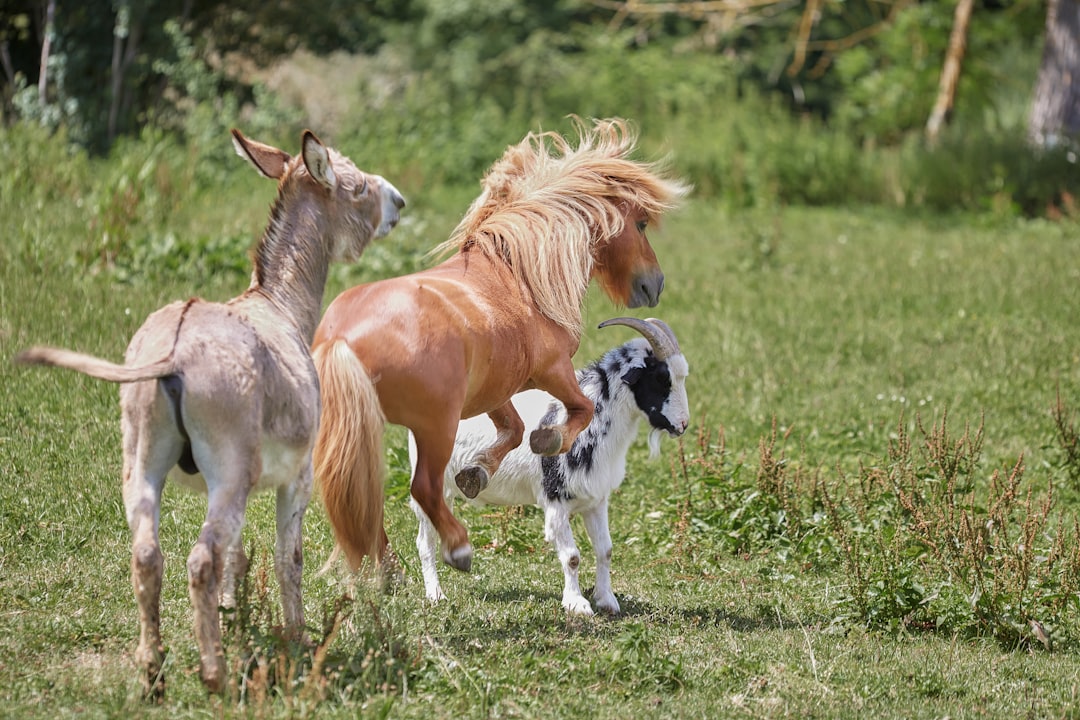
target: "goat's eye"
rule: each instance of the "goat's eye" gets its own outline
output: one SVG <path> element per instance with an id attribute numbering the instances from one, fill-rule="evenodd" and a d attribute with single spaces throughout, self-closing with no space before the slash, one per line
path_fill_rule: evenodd
<path id="1" fill-rule="evenodd" d="M 648 220 L 639 220 L 636 225 L 639 232 L 644 233 L 648 224 Z"/>

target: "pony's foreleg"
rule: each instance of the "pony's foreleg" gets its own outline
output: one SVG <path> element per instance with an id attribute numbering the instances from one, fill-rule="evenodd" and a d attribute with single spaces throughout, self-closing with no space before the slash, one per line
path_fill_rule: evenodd
<path id="1" fill-rule="evenodd" d="M 313 479 L 312 465 L 308 460 L 295 482 L 278 488 L 276 496 L 276 531 L 275 570 L 281 592 L 284 620 L 287 632 L 295 639 L 302 639 L 304 630 L 304 615 L 301 588 L 303 566 L 302 521 L 312 493 Z"/>
<path id="2" fill-rule="evenodd" d="M 594 412 L 594 402 L 582 393 L 572 366 L 568 357 L 564 363 L 559 363 L 559 367 L 552 367 L 548 373 L 537 379 L 537 387 L 548 392 L 563 404 L 566 410 L 566 419 L 562 425 L 536 428 L 530 435 L 530 448 L 535 454 L 547 456 L 568 452 L 577 436 L 591 423 Z"/>
<path id="3" fill-rule="evenodd" d="M 507 454 L 521 443 L 524 431 L 524 424 L 512 403 L 508 402 L 488 414 L 496 429 L 496 436 L 493 443 L 474 457 L 471 463 L 462 468 L 455 477 L 455 482 L 463 494 L 470 499 L 474 498 L 486 488 Z"/>
<path id="4" fill-rule="evenodd" d="M 604 498 L 602 502 L 595 507 L 582 513 L 586 530 L 594 549 L 596 560 L 596 582 L 593 594 L 593 599 L 599 609 L 612 615 L 619 614 L 621 608 L 611 588 L 610 571 L 612 552 L 612 545 L 608 521 L 608 499 Z"/>
<path id="5" fill-rule="evenodd" d="M 413 431 L 417 446 L 417 462 L 410 488 L 412 497 L 430 520 L 438 532 L 442 542 L 442 558 L 448 565 L 462 571 L 469 571 L 471 567 L 472 550 L 466 529 L 452 514 L 444 499 L 443 475 L 451 454 L 453 439 L 452 432 L 445 438 L 440 435 L 430 436 L 422 435 L 414 427 Z"/>

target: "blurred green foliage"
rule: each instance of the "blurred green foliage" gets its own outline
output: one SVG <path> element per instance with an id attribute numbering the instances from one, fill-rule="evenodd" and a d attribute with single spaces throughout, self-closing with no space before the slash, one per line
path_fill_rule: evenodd
<path id="1" fill-rule="evenodd" d="M 195 2 L 181 10 L 159 0 L 116 0 L 107 6 L 57 7 L 48 92 L 42 103 L 36 84 L 41 16 L 47 0 L 9 4 L 0 14 L 0 36 L 17 71 L 1 87 L 5 119 L 63 128 L 68 139 L 96 153 L 159 128 L 193 149 L 199 181 L 220 182 L 226 161 L 217 144 L 235 124 L 271 142 L 288 143 L 307 122 L 311 107 L 347 98 L 347 109 L 318 131 L 362 147 L 370 164 L 418 186 L 474 185 L 496 156 L 531 129 L 567 129 L 566 115 L 628 117 L 642 130 L 643 152 L 668 156 L 702 196 L 715 197 L 734 207 L 879 204 L 1033 215 L 1071 213 L 1080 184 L 1069 149 L 1035 152 L 1025 141 L 1026 116 L 1037 69 L 1045 11 L 1043 1 L 976 1 L 951 125 L 933 149 L 926 146 L 921 132 L 933 104 L 956 3 L 853 0 L 818 4 L 810 34 L 802 36 L 805 3 L 766 3 L 757 15 L 679 12 L 650 12 L 648 2 L 622 14 L 617 3 L 460 0 L 313 4 L 304 0 L 276 4 Z M 267 84 L 268 68 L 298 51 L 361 61 L 361 71 L 345 80 L 308 76 L 304 106 L 282 100 Z M 124 65 L 122 102 L 115 102 L 110 86 L 118 56 Z M 114 129 L 106 126 L 110 111 L 118 114 Z"/>

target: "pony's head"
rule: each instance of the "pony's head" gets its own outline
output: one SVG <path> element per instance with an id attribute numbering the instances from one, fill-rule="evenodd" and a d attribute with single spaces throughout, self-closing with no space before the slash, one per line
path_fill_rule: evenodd
<path id="1" fill-rule="evenodd" d="M 529 133 L 521 142 L 508 148 L 485 175 L 480 196 L 475 200 L 449 240 L 435 251 L 478 251 L 504 260 L 531 294 L 540 312 L 578 337 L 581 331 L 581 307 L 590 280 L 595 277 L 606 294 L 617 304 L 630 306 L 657 305 L 665 279 L 644 231 L 689 190 L 681 181 L 665 177 L 656 164 L 630 160 L 637 138 L 623 119 L 594 120 L 591 126 L 574 117 L 577 146 L 555 132 Z"/>

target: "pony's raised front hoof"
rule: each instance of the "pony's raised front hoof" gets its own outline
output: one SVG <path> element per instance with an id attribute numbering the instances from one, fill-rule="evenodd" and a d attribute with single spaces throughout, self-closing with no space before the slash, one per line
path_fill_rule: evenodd
<path id="1" fill-rule="evenodd" d="M 455 481 L 459 489 L 467 498 L 472 499 L 476 498 L 487 486 L 489 482 L 489 476 L 487 471 L 483 468 L 477 465 L 473 465 L 463 468 L 455 477 Z"/>
<path id="2" fill-rule="evenodd" d="M 444 562 L 453 568 L 465 572 L 470 572 L 473 554 L 471 544 L 467 543 L 459 547 L 449 551 L 444 550 L 442 554 Z"/>
<path id="3" fill-rule="evenodd" d="M 562 435 L 554 428 L 540 428 L 531 432 L 530 439 L 530 447 L 533 453 L 543 456 L 551 456 L 559 454 L 562 446 Z"/>

